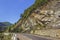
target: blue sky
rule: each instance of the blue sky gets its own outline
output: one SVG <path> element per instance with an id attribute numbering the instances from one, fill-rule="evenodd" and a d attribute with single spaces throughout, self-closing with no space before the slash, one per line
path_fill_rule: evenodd
<path id="1" fill-rule="evenodd" d="M 18 21 L 20 17 L 20 14 L 24 12 L 24 10 L 28 8 L 30 6 L 36 1 L 34 0 L 0 0 L 0 22 L 9 22 L 14 23 Z"/>

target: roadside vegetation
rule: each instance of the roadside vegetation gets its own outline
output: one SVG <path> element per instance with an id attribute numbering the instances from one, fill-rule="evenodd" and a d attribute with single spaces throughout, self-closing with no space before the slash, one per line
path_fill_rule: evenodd
<path id="1" fill-rule="evenodd" d="M 11 36 L 13 36 L 11 34 L 7 35 L 4 35 L 4 33 L 0 33 L 0 40 L 11 40 Z"/>

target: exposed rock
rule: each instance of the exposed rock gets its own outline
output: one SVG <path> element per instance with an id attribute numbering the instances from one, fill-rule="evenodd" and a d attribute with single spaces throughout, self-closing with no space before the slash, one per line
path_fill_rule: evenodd
<path id="1" fill-rule="evenodd" d="M 30 13 L 31 15 L 27 19 L 26 18 L 23 19 L 23 18 L 21 19 L 20 22 L 18 22 L 15 26 L 16 28 L 15 29 L 17 28 L 18 29 L 19 27 L 22 27 L 22 28 L 24 31 L 28 31 L 28 30 L 31 31 L 31 30 L 35 30 L 39 28 L 39 29 L 42 29 L 45 28 L 45 29 L 51 28 L 51 29 L 57 29 L 57 28 L 60 28 L 60 5 L 59 4 L 60 4 L 60 0 L 53 0 L 47 3 L 47 5 L 43 5 L 42 8 L 41 7 L 38 7 L 37 9 Z M 21 21 L 21 20 L 23 20 Z M 41 8 L 41 9 L 40 9 Z M 17 27 L 18 27 L 18 28 Z"/>

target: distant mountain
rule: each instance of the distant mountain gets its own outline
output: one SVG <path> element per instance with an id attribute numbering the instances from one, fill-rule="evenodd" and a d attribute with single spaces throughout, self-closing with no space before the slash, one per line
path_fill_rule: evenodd
<path id="1" fill-rule="evenodd" d="M 0 22 L 0 31 L 2 31 L 6 29 L 6 27 L 10 26 L 11 25 L 13 24 L 9 22 Z"/>
<path id="2" fill-rule="evenodd" d="M 13 24 L 9 22 L 0 22 L 0 26 L 4 26 L 3 27 L 5 26 L 9 26 Z"/>
<path id="3" fill-rule="evenodd" d="M 7 26 L 5 24 L 1 23 L 0 22 L 0 26 Z"/>

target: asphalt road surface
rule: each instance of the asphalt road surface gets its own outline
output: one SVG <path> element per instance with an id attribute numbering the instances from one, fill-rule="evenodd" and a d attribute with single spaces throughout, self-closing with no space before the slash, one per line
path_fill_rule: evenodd
<path id="1" fill-rule="evenodd" d="M 60 40 L 60 39 L 52 38 L 48 37 L 38 36 L 30 34 L 16 34 L 16 36 L 17 40 Z"/>

